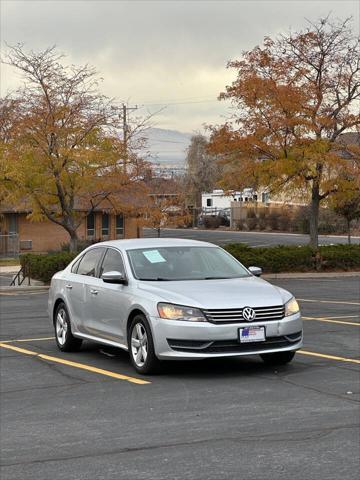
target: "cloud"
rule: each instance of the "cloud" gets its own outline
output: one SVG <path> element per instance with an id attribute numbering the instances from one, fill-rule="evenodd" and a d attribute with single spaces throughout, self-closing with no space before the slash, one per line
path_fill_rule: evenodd
<path id="1" fill-rule="evenodd" d="M 305 17 L 315 19 L 332 11 L 333 15 L 343 18 L 352 15 L 357 21 L 359 13 L 358 1 L 308 1 L 304 0 L 272 1 L 267 0 L 251 1 L 209 1 L 205 0 L 191 1 L 160 0 L 156 1 L 76 0 L 47 1 L 35 0 L 20 1 L 14 0 L 2 0 L 1 5 L 1 40 L 10 43 L 24 42 L 29 49 L 43 49 L 55 43 L 74 63 L 90 63 L 96 67 L 104 79 L 102 87 L 104 93 L 121 99 L 129 99 L 134 103 L 166 103 L 169 99 L 179 103 L 188 101 L 199 102 L 174 105 L 168 107 L 158 120 L 164 122 L 161 127 L 190 131 L 201 128 L 202 123 L 219 122 L 226 111 L 226 104 L 216 102 L 217 95 L 234 76 L 225 67 L 228 60 L 240 56 L 242 51 L 260 43 L 265 35 L 273 36 L 290 28 L 296 30 L 304 27 L 306 23 Z M 11 70 L 1 67 L 2 92 L 17 85 L 18 80 Z"/>

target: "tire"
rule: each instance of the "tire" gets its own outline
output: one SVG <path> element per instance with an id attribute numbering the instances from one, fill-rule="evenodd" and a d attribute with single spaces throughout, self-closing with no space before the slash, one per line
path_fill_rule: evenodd
<path id="1" fill-rule="evenodd" d="M 262 359 L 266 364 L 273 365 L 283 365 L 287 364 L 291 362 L 295 355 L 295 351 L 283 351 L 285 352 L 281 352 L 262 354 L 260 355 Z"/>
<path id="2" fill-rule="evenodd" d="M 54 322 L 55 338 L 57 346 L 60 350 L 66 352 L 77 351 L 81 348 L 82 340 L 77 338 L 73 336 L 71 329 L 71 324 L 70 319 L 67 308 L 63 302 L 62 302 L 57 306 L 54 318 Z"/>
<path id="3" fill-rule="evenodd" d="M 131 322 L 128 334 L 128 344 L 131 361 L 136 371 L 141 374 L 146 374 L 157 373 L 160 369 L 161 363 L 155 354 L 154 343 L 150 327 L 145 316 L 141 314 L 137 314 Z"/>

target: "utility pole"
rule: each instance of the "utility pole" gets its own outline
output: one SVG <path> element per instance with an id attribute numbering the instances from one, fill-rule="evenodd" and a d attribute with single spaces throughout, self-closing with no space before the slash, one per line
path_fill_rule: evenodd
<path id="1" fill-rule="evenodd" d="M 137 105 L 133 107 L 128 107 L 124 102 L 122 105 L 123 115 L 122 113 L 123 121 L 123 133 L 124 153 L 124 172 L 126 173 L 127 162 L 128 152 L 128 130 L 127 117 L 127 113 L 128 111 L 137 110 L 138 106 Z"/>

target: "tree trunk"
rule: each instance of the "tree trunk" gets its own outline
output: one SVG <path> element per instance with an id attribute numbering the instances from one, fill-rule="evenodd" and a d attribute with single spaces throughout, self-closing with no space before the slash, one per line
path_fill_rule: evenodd
<path id="1" fill-rule="evenodd" d="M 78 244 L 78 238 L 76 230 L 74 231 L 69 231 L 70 239 L 70 252 L 75 253 L 77 252 Z"/>
<path id="2" fill-rule="evenodd" d="M 348 239 L 348 244 L 351 244 L 351 221 L 347 219 L 347 223 Z"/>
<path id="3" fill-rule="evenodd" d="M 315 183 L 312 188 L 311 210 L 310 217 L 310 246 L 318 250 L 319 243 L 318 245 L 318 227 L 319 213 L 320 203 L 319 186 Z"/>

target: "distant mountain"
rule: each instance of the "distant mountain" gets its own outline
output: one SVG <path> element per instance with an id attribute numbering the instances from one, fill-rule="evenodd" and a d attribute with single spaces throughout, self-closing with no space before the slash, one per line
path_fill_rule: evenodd
<path id="1" fill-rule="evenodd" d="M 185 165 L 186 151 L 189 145 L 192 134 L 178 131 L 156 128 L 152 128 L 145 132 L 148 139 L 148 148 L 150 152 L 150 156 L 146 159 L 153 163 L 157 163 L 163 166 L 167 166 L 172 167 L 176 166 L 181 167 Z"/>

